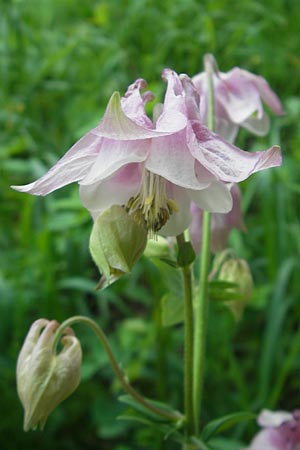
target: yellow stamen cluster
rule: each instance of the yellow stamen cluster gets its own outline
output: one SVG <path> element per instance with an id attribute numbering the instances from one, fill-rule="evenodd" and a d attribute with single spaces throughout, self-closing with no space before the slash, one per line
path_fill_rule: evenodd
<path id="1" fill-rule="evenodd" d="M 155 235 L 166 223 L 169 219 L 172 213 L 178 211 L 178 208 L 175 202 L 167 197 L 166 192 L 166 180 L 160 176 L 146 170 L 145 169 L 142 179 L 141 188 L 137 195 L 130 198 L 126 206 L 128 213 L 132 215 L 137 222 L 141 224 L 145 224 L 150 234 Z"/>

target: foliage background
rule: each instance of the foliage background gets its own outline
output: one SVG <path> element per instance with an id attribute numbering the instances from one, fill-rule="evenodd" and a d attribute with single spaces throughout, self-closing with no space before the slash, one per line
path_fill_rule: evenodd
<path id="1" fill-rule="evenodd" d="M 166 66 L 192 75 L 202 70 L 203 53 L 214 52 L 222 71 L 239 66 L 264 76 L 282 99 L 287 116 L 272 119 L 272 131 L 266 139 L 255 139 L 242 131 L 238 144 L 250 150 L 264 148 L 277 142 L 282 145 L 284 160 L 282 168 L 258 174 L 242 184 L 245 219 L 248 231 L 245 235 L 234 231 L 230 242 L 240 256 L 248 258 L 255 281 L 255 292 L 241 322 L 236 325 L 226 310 L 212 307 L 210 316 L 205 404 L 205 421 L 241 409 L 258 411 L 264 406 L 289 410 L 299 407 L 300 285 L 299 276 L 300 234 L 299 211 L 300 180 L 299 123 L 300 51 L 299 34 L 300 10 L 297 0 L 242 1 L 224 0 L 117 0 L 76 2 L 71 0 L 1 0 L 0 5 L 0 78 L 1 82 L 0 189 L 0 345 L 0 447 L 9 450 L 17 448 L 46 450 L 53 448 L 68 450 L 86 449 L 129 450 L 175 448 L 147 429 L 114 419 L 125 407 L 115 400 L 121 392 L 118 383 L 114 382 L 105 354 L 90 333 L 78 327 L 84 348 L 83 381 L 75 394 L 53 413 L 44 431 L 24 434 L 22 430 L 22 410 L 15 392 L 15 363 L 20 346 L 30 324 L 38 317 L 62 319 L 75 314 L 87 314 L 99 321 L 110 337 L 114 349 L 132 381 L 145 394 L 163 400 L 168 398 L 179 407 L 182 370 L 181 327 L 161 329 L 160 324 L 159 301 L 165 289 L 154 266 L 144 259 L 136 267 L 131 277 L 100 293 L 94 290 L 98 275 L 87 251 L 91 220 L 79 204 L 77 186 L 72 185 L 45 198 L 36 198 L 13 191 L 8 186 L 29 182 L 41 175 L 85 132 L 99 121 L 109 97 L 114 90 L 123 92 L 134 79 L 143 76 L 159 97 L 165 89 L 159 75 Z M 221 448 L 239 449 L 239 441 L 247 442 L 256 429 L 254 422 L 227 432 L 227 437 L 236 441 L 221 441 Z"/>

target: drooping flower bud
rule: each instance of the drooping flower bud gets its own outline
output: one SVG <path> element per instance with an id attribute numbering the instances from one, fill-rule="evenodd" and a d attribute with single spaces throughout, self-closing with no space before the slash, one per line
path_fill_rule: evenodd
<path id="1" fill-rule="evenodd" d="M 226 301 L 224 301 L 224 305 L 228 307 L 236 320 L 239 320 L 247 303 L 251 298 L 253 287 L 253 280 L 249 266 L 246 260 L 238 258 L 236 256 L 232 250 L 225 250 L 216 256 L 213 266 L 213 273 L 220 282 L 232 283 L 234 285 L 228 289 L 226 295 Z M 230 298 L 232 293 L 232 301 Z"/>
<path id="2" fill-rule="evenodd" d="M 53 351 L 53 345 L 54 333 L 59 325 L 56 321 L 49 321 L 45 319 L 39 319 L 33 323 L 26 337 L 18 358 L 17 365 L 17 388 L 19 397 L 24 409 L 25 414 L 24 421 L 24 432 L 39 427 L 43 429 L 49 414 L 53 411 L 56 406 L 69 396 L 77 387 L 80 381 L 80 373 L 82 354 L 80 343 L 70 328 L 65 329 L 65 334 L 61 340 L 63 348 L 57 355 Z"/>
<path id="3" fill-rule="evenodd" d="M 147 242 L 147 229 L 142 219 L 139 222 L 136 217 L 129 214 L 123 206 L 114 205 L 98 216 L 93 227 L 90 238 L 90 252 L 95 262 L 103 276 L 98 286 L 100 288 L 105 287 L 116 280 L 125 273 L 129 273 L 134 265 L 143 253 Z"/>

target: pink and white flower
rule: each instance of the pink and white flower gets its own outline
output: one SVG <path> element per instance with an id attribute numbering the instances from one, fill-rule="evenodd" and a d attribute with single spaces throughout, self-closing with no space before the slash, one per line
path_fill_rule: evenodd
<path id="1" fill-rule="evenodd" d="M 300 450 L 300 411 L 297 410 L 292 413 L 281 411 L 274 412 L 267 410 L 263 410 L 258 418 L 258 423 L 263 429 L 255 436 L 250 445 L 246 450 Z"/>
<path id="2" fill-rule="evenodd" d="M 103 117 L 98 126 L 87 133 L 43 176 L 34 182 L 24 186 L 13 186 L 17 190 L 36 195 L 45 195 L 72 182 L 79 182 L 81 201 L 95 219 L 104 210 L 115 204 L 125 205 L 129 213 L 141 212 L 149 231 L 166 235 L 177 235 L 188 227 L 191 220 L 190 205 L 192 201 L 200 208 L 213 212 L 224 213 L 232 209 L 232 198 L 227 184 L 244 180 L 255 172 L 282 164 L 279 146 L 274 146 L 265 151 L 250 153 L 239 149 L 208 129 L 200 120 L 199 107 L 199 96 L 187 75 L 178 76 L 173 70 L 165 69 L 162 76 L 168 83 L 163 105 L 155 125 L 145 113 L 145 104 L 153 95 L 148 92 L 141 94 L 140 90 L 146 86 L 145 81 L 140 79 L 130 86 L 122 99 L 117 92 L 111 97 Z"/>
<path id="3" fill-rule="evenodd" d="M 263 107 L 263 102 L 277 115 L 282 115 L 283 111 L 281 103 L 276 94 L 274 93 L 265 79 L 250 72 L 236 67 L 226 73 L 219 72 L 216 61 L 212 55 L 206 55 L 206 61 L 210 68 L 213 74 L 213 78 L 215 105 L 215 131 L 229 141 L 233 143 L 240 126 L 245 128 L 257 135 L 263 136 L 268 132 L 270 124 L 269 118 Z M 201 72 L 192 78 L 192 79 L 201 98 L 200 110 L 202 123 L 207 124 L 208 104 L 208 93 L 207 76 L 205 72 Z"/>

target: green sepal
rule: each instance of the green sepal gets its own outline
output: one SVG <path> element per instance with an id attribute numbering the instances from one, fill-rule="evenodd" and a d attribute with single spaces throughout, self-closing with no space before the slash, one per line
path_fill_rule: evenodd
<path id="1" fill-rule="evenodd" d="M 186 242 L 180 243 L 179 247 L 178 248 L 177 259 L 177 263 L 179 267 L 185 267 L 189 265 L 195 260 L 196 256 L 195 252 L 190 242 L 188 241 Z"/>

